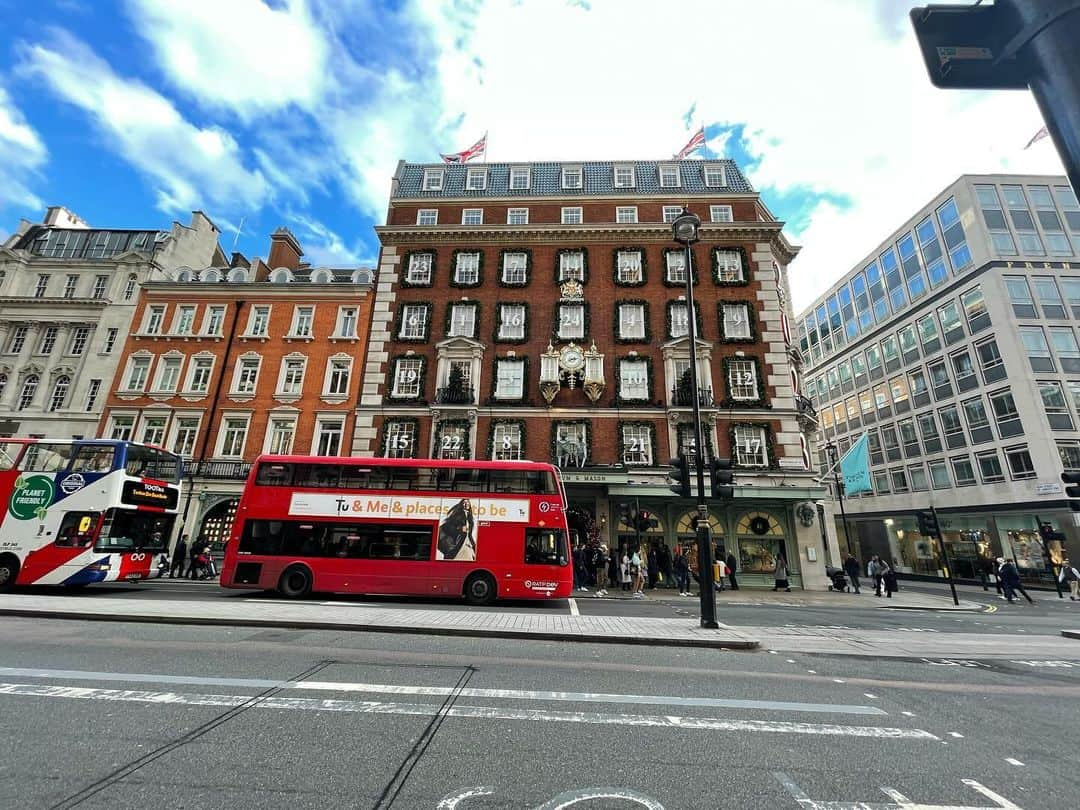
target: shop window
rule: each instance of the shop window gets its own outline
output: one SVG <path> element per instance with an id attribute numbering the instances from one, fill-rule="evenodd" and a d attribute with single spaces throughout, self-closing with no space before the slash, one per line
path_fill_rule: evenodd
<path id="1" fill-rule="evenodd" d="M 774 516 L 766 512 L 757 511 L 743 514 L 736 524 L 739 564 L 738 571 L 743 574 L 761 574 L 770 575 L 774 572 L 777 558 L 783 554 L 791 572 L 794 561 L 787 558 L 783 530 Z"/>

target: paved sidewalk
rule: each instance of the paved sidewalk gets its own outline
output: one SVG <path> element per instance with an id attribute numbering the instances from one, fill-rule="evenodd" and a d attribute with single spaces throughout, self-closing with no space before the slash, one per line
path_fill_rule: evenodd
<path id="1" fill-rule="evenodd" d="M 767 605 L 777 607 L 847 607 L 974 612 L 984 610 L 985 604 L 961 597 L 959 606 L 955 606 L 947 591 L 944 596 L 910 591 L 900 591 L 891 598 L 875 597 L 872 589 L 864 589 L 860 594 L 822 591 L 810 591 L 774 592 L 768 589 L 741 588 L 735 591 L 729 589 L 715 594 L 718 608 L 724 605 Z M 669 600 L 676 603 L 683 602 L 697 604 L 700 596 L 680 597 L 676 591 L 668 589 L 646 591 L 646 600 Z M 572 595 L 577 599 L 599 599 L 639 601 L 620 592 L 609 591 L 606 597 L 596 597 L 594 592 L 577 591 Z"/>
<path id="2" fill-rule="evenodd" d="M 49 618 L 103 621 L 267 627 L 529 639 L 600 643 L 698 647 L 749 650 L 759 646 L 755 636 L 722 624 L 719 630 L 704 630 L 690 620 L 599 616 L 578 616 L 502 611 L 436 611 L 391 607 L 385 608 L 336 603 L 302 602 L 230 601 L 226 603 L 177 600 L 157 600 L 135 604 L 128 600 L 96 600 L 77 596 L 9 595 L 0 596 L 0 614 Z"/>

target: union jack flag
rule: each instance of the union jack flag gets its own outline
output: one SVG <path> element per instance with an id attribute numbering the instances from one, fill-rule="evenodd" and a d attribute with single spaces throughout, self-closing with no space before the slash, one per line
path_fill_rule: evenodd
<path id="1" fill-rule="evenodd" d="M 1024 148 L 1025 151 L 1040 140 L 1049 136 L 1047 128 L 1044 125 L 1031 139 Z"/>
<path id="2" fill-rule="evenodd" d="M 443 162 L 449 164 L 458 164 L 467 162 L 486 153 L 487 132 L 483 137 L 467 149 L 457 153 L 447 154 L 440 153 Z"/>
<path id="3" fill-rule="evenodd" d="M 683 159 L 705 146 L 705 136 L 703 125 L 690 139 L 687 143 L 678 153 L 674 155 L 674 159 L 679 160 Z"/>

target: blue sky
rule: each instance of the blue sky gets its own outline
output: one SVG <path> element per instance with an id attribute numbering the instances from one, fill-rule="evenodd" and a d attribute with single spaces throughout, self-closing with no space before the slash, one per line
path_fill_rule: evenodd
<path id="1" fill-rule="evenodd" d="M 370 264 L 378 251 L 371 225 L 381 223 L 396 160 L 426 161 L 462 148 L 489 131 L 489 160 L 663 158 L 678 149 L 697 125 L 705 123 L 710 153 L 735 158 L 804 251 L 791 269 L 795 305 L 804 305 L 961 172 L 1061 171 L 1049 141 L 1021 149 L 1042 123 L 1027 93 L 944 93 L 929 86 L 906 20 L 907 4 L 896 0 L 795 3 L 784 0 L 683 0 L 676 21 L 664 4 L 634 0 L 196 0 L 42 0 L 29 15 L 22 0 L 0 0 L 7 33 L 0 48 L 0 232 L 11 231 L 20 217 L 39 220 L 45 205 L 64 204 L 96 226 L 159 227 L 201 208 L 224 230 L 223 247 L 263 254 L 269 232 L 282 223 L 295 230 L 313 263 Z"/>

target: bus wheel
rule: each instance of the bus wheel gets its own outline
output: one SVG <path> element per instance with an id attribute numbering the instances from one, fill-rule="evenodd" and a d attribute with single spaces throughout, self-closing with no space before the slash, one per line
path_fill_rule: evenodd
<path id="1" fill-rule="evenodd" d="M 288 598 L 301 599 L 306 597 L 311 593 L 312 585 L 312 574 L 307 567 L 300 565 L 295 565 L 286 569 L 282 574 L 279 580 L 277 589 L 280 594 Z"/>
<path id="2" fill-rule="evenodd" d="M 491 575 L 485 572 L 477 572 L 468 577 L 464 586 L 464 595 L 466 602 L 472 605 L 491 605 L 497 597 L 497 589 L 495 581 Z"/>
<path id="3" fill-rule="evenodd" d="M 10 554 L 0 555 L 0 591 L 10 591 L 14 586 L 19 570 L 19 563 L 17 558 Z"/>

